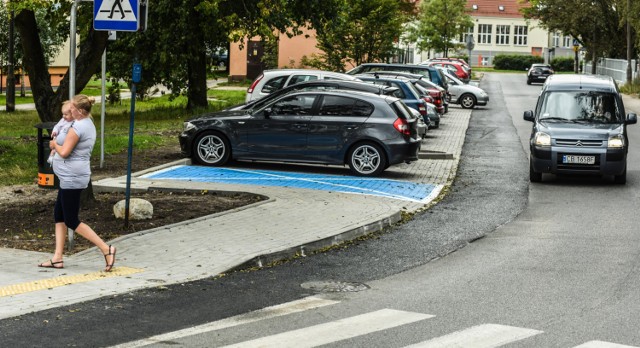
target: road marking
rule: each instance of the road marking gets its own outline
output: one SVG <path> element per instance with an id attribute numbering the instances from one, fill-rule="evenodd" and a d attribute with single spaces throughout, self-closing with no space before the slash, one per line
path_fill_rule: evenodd
<path id="1" fill-rule="evenodd" d="M 429 184 L 379 178 L 368 178 L 349 176 L 301 173 L 280 171 L 252 170 L 198 166 L 192 166 L 178 165 L 143 175 L 142 178 L 147 178 L 165 180 L 180 180 L 248 185 L 273 186 L 299 188 L 378 196 L 407 201 L 422 203 L 427 203 L 436 198 L 442 189 L 442 185 Z"/>
<path id="2" fill-rule="evenodd" d="M 590 341 L 575 347 L 573 348 L 639 348 L 637 347 L 612 343 L 600 341 Z"/>
<path id="3" fill-rule="evenodd" d="M 311 296 L 303 299 L 264 308 L 259 310 L 248 313 L 193 327 L 169 333 L 154 336 L 144 339 L 130 342 L 111 347 L 113 348 L 129 348 L 140 347 L 165 341 L 170 341 L 185 337 L 204 333 L 259 321 L 318 308 L 339 303 L 339 301 L 329 300 Z"/>
<path id="4" fill-rule="evenodd" d="M 63 276 L 16 284 L 0 287 L 0 297 L 11 296 L 36 291 L 48 289 L 79 283 L 92 281 L 100 279 L 128 275 L 143 272 L 143 269 L 139 269 L 126 267 L 114 267 L 111 272 L 103 272 L 103 271 L 84 274 Z"/>
<path id="5" fill-rule="evenodd" d="M 264 347 L 295 348 L 314 347 L 359 336 L 366 334 L 391 328 L 434 317 L 433 315 L 395 310 L 390 309 L 381 310 L 338 320 L 330 322 L 257 339 L 223 347 L 226 348 L 253 348 Z"/>
<path id="6" fill-rule="evenodd" d="M 456 347 L 463 347 L 486 348 L 497 347 L 542 333 L 542 331 L 494 324 L 484 324 L 448 334 L 434 339 L 405 347 L 406 348 L 433 348 Z"/>

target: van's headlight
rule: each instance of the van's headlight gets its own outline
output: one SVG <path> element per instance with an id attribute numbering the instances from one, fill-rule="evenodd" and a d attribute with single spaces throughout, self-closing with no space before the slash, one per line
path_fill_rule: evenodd
<path id="1" fill-rule="evenodd" d="M 624 146 L 624 138 L 622 135 L 618 134 L 619 135 L 614 135 L 609 137 L 608 142 L 608 148 L 623 148 Z"/>
<path id="2" fill-rule="evenodd" d="M 196 128 L 196 126 L 190 122 L 184 122 L 183 125 L 183 131 L 186 132 L 187 132 L 195 128 Z"/>
<path id="3" fill-rule="evenodd" d="M 535 136 L 534 137 L 534 145 L 539 146 L 551 146 L 551 138 L 547 133 L 541 132 L 536 132 Z"/>

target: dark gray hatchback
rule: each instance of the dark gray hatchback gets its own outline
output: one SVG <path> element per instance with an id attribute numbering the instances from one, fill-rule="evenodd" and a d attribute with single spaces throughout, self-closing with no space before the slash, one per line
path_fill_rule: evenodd
<path id="1" fill-rule="evenodd" d="M 626 183 L 628 140 L 626 126 L 637 123 L 637 116 L 633 113 L 625 114 L 624 106 L 617 86 L 613 79 L 607 76 L 591 75 L 552 75 L 546 81 L 537 102 L 535 111 L 524 111 L 524 119 L 533 122 L 530 144 L 530 181 L 537 182 L 542 181 L 542 173 L 563 174 L 589 174 L 613 176 L 616 183 L 622 184 Z"/>
<path id="2" fill-rule="evenodd" d="M 232 159 L 348 165 L 354 174 L 364 176 L 376 176 L 391 165 L 417 160 L 420 147 L 420 139 L 417 133 L 417 119 L 400 99 L 393 97 L 361 92 L 340 90 L 327 91 L 302 91 L 292 92 L 273 99 L 267 104 L 245 110 L 230 110 L 202 115 L 185 122 L 183 131 L 179 138 L 182 154 L 203 165 L 220 166 Z"/>

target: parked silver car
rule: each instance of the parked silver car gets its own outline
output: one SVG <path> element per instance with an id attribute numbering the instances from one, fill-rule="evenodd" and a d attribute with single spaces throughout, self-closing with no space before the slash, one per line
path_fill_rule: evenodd
<path id="1" fill-rule="evenodd" d="M 359 81 L 358 79 L 350 75 L 334 72 L 318 70 L 304 69 L 274 69 L 272 70 L 266 70 L 256 78 L 248 89 L 245 100 L 246 103 L 259 99 L 281 89 L 297 83 L 318 80 L 344 80 Z"/>
<path id="2" fill-rule="evenodd" d="M 482 106 L 487 105 L 489 98 L 488 94 L 480 88 L 472 85 L 463 83 L 463 82 L 449 73 L 444 72 L 449 84 L 450 103 L 459 104 L 464 108 L 469 109 L 474 108 L 477 104 Z"/>

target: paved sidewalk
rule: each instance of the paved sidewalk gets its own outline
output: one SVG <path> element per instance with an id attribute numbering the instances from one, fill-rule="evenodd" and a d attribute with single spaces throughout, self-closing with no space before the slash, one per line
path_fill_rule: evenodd
<path id="1" fill-rule="evenodd" d="M 342 242 L 383 228 L 399 221 L 403 212 L 414 212 L 425 207 L 425 203 L 375 196 L 304 189 L 149 179 L 139 177 L 161 168 L 155 168 L 132 175 L 132 192 L 154 188 L 194 189 L 216 191 L 240 191 L 257 193 L 267 196 L 268 200 L 249 206 L 181 223 L 128 235 L 110 242 L 117 247 L 117 261 L 113 273 L 102 272 L 104 260 L 100 252 L 93 248 L 65 258 L 65 270 L 55 270 L 36 267 L 37 263 L 50 258 L 50 254 L 10 249 L 0 249 L 0 319 L 113 295 L 124 294 L 135 290 L 191 281 L 215 276 L 243 265 L 262 265 L 279 258 L 308 254 L 313 250 Z M 428 138 L 423 143 L 422 159 L 415 162 L 390 167 L 384 174 L 384 178 L 437 185 L 429 200 L 436 198 L 443 188 L 451 183 L 455 176 L 471 112 L 454 106 L 442 119 L 440 128 L 429 131 Z M 101 180 L 93 183 L 95 190 L 125 189 L 126 177 Z M 186 160 L 168 165 L 189 164 Z"/>

